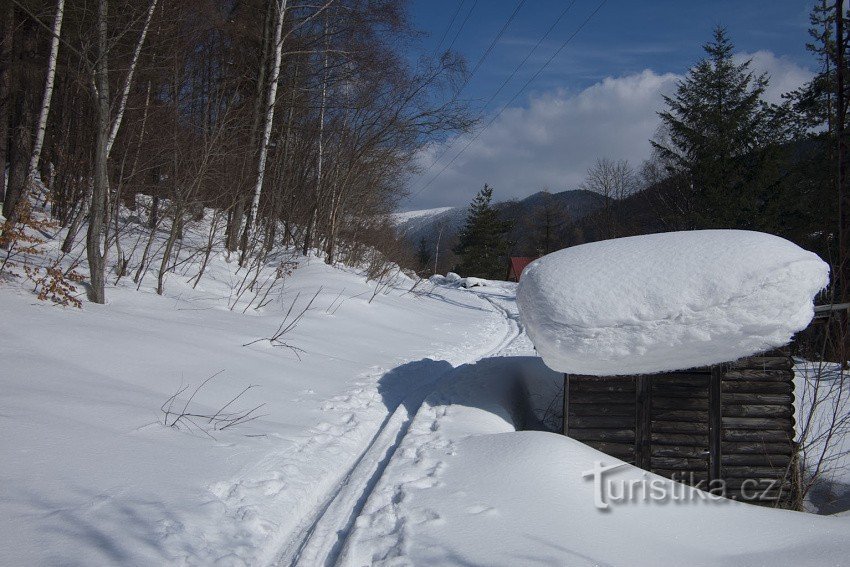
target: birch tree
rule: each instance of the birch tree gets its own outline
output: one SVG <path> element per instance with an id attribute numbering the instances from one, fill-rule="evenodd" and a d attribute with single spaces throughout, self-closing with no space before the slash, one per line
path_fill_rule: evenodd
<path id="1" fill-rule="evenodd" d="M 251 203 L 245 228 L 245 237 L 243 241 L 242 259 L 243 263 L 247 252 L 247 242 L 256 222 L 265 174 L 269 143 L 273 126 L 275 108 L 282 56 L 283 42 L 283 29 L 287 4 L 287 0 L 278 0 L 276 4 L 277 10 L 277 18 L 274 35 L 274 57 L 266 101 L 266 110 L 262 140 L 259 150 L 257 165 L 257 174 Z"/>
<path id="2" fill-rule="evenodd" d="M 57 6 L 51 36 L 51 46 L 48 61 L 47 75 L 43 98 L 38 120 L 32 154 L 27 173 L 27 186 L 32 189 L 35 185 L 38 165 L 42 149 L 53 92 L 64 11 L 64 0 L 57 0 Z"/>

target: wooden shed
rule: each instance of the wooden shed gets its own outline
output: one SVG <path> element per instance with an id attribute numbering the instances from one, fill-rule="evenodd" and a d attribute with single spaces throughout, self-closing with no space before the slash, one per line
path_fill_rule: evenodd
<path id="1" fill-rule="evenodd" d="M 732 363 L 703 368 L 650 375 L 606 377 L 566 374 L 564 378 L 564 433 L 601 451 L 665 477 L 706 489 L 722 483 L 710 484 L 720 478 L 726 486 L 726 496 L 750 502 L 790 508 L 795 503 L 796 477 L 796 449 L 794 441 L 794 389 L 792 360 L 786 352 L 774 352 L 767 355 L 751 357 Z"/>

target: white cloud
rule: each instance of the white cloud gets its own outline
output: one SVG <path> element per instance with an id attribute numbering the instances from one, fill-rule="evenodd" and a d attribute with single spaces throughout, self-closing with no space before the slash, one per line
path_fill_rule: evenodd
<path id="1" fill-rule="evenodd" d="M 651 148 L 649 142 L 659 123 L 656 112 L 663 108 L 662 94 L 670 94 L 681 76 L 672 73 L 658 74 L 651 70 L 616 78 L 607 78 L 578 93 L 558 90 L 531 97 L 524 106 L 508 108 L 465 152 L 419 195 L 403 203 L 405 209 L 467 204 L 485 182 L 493 186 L 498 200 L 524 197 L 545 187 L 557 191 L 576 188 L 597 158 L 626 159 L 636 166 L 649 156 Z M 770 102 L 779 102 L 781 93 L 794 89 L 812 76 L 804 67 L 766 51 L 740 55 L 741 60 L 751 58 L 755 72 L 767 72 L 772 78 L 766 97 Z M 456 140 L 438 163 L 410 182 L 409 188 L 415 192 L 463 148 L 474 135 L 465 135 Z M 428 166 L 444 149 L 443 144 L 430 147 L 420 155 L 421 164 Z"/>

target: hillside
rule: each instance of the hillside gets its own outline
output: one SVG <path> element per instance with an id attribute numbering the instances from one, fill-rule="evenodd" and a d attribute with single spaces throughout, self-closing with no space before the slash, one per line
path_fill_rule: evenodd
<path id="1" fill-rule="evenodd" d="M 537 192 L 521 200 L 496 203 L 495 207 L 503 219 L 511 221 L 514 227 L 510 237 L 514 245 L 513 253 L 520 255 L 529 255 L 534 254 L 535 245 L 534 241 L 535 232 L 534 228 L 545 207 L 549 207 L 559 219 L 557 228 L 558 232 L 568 232 L 574 223 L 598 210 L 602 207 L 604 198 L 596 193 L 584 190 L 570 190 L 557 193 Z M 440 257 L 438 271 L 443 273 L 453 267 L 454 259 L 451 250 L 455 243 L 457 233 L 464 225 L 467 211 L 466 207 L 454 207 L 397 213 L 394 218 L 400 233 L 412 247 L 418 248 L 423 238 L 427 249 L 433 254 L 436 250 L 438 237 L 440 241 Z M 567 234 L 561 234 L 558 239 L 568 239 Z"/>

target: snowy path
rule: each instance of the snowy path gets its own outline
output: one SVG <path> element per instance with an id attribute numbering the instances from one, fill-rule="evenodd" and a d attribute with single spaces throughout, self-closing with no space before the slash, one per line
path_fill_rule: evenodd
<path id="1" fill-rule="evenodd" d="M 438 371 L 424 372 L 421 379 L 422 386 L 411 392 L 385 420 L 369 445 L 343 479 L 297 529 L 295 535 L 285 545 L 277 561 L 277 565 L 327 566 L 336 565 L 347 538 L 370 496 L 408 433 L 412 423 L 420 411 L 424 400 L 435 391 L 439 382 L 452 374 L 454 368 L 450 365 L 438 366 Z M 504 333 L 495 346 L 466 362 L 471 362 L 503 354 L 522 334 L 517 313 L 484 292 L 479 294 L 499 313 L 504 317 L 505 325 Z"/>

